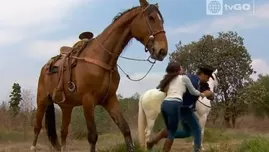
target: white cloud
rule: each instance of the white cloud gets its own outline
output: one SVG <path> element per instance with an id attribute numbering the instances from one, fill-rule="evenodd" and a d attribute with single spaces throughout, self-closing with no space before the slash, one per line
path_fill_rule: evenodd
<path id="1" fill-rule="evenodd" d="M 1 29 L 0 27 L 0 46 L 3 45 L 8 45 L 14 43 L 15 43 L 22 40 L 24 38 L 23 33 L 23 32 L 16 31 L 16 32 L 12 30 L 8 29 Z M 1 22 L 0 24 L 1 26 Z"/>
<path id="2" fill-rule="evenodd" d="M 78 36 L 74 36 L 71 38 L 67 38 L 60 40 L 55 40 L 55 41 L 40 39 L 40 34 L 48 34 L 51 32 L 61 30 L 67 26 L 63 24 L 63 20 L 71 15 L 74 10 L 81 6 L 88 5 L 93 5 L 93 0 L 56 0 L 58 1 L 50 0 L 43 1 L 39 0 L 25 0 L 21 1 L 15 0 L 10 0 L 1 2 L 0 11 L 0 47 L 5 49 L 0 49 L 1 54 L 0 59 L 1 63 L 6 63 L 0 65 L 1 78 L 5 80 L 1 83 L 0 90 L 0 100 L 6 100 L 11 90 L 12 84 L 16 82 L 20 83 L 22 87 L 29 88 L 35 90 L 37 87 L 37 81 L 40 73 L 40 69 L 44 63 L 40 63 L 55 55 L 59 54 L 60 47 L 64 45 L 70 46 L 75 43 Z M 18 55 L 13 55 L 17 48 L 17 44 L 23 41 L 24 46 L 20 46 Z M 29 60 L 29 56 L 28 55 L 38 60 Z M 21 50 L 25 51 L 26 55 L 22 52 Z M 13 52 L 13 54 L 9 52 Z"/>
<path id="3" fill-rule="evenodd" d="M 0 11 L 0 45 L 8 45 L 12 43 L 15 43 L 28 37 L 42 33 L 45 31 L 47 32 L 50 30 L 56 30 L 61 24 L 62 19 L 67 16 L 67 14 L 78 6 L 84 5 L 90 2 L 90 0 L 56 0 L 58 1 L 52 0 L 45 0 L 47 1 L 39 0 L 25 0 L 21 1 L 15 0 L 5 1 L 1 2 Z"/>
<path id="4" fill-rule="evenodd" d="M 25 52 L 31 57 L 38 59 L 47 59 L 51 58 L 51 57 L 59 54 L 60 52 L 60 47 L 63 46 L 73 46 L 78 40 L 74 39 L 77 37 L 75 36 L 73 36 L 73 37 L 61 40 L 56 41 L 54 40 L 38 40 L 34 41 L 26 47 Z"/>
<path id="5" fill-rule="evenodd" d="M 174 32 L 177 33 L 193 33 L 200 29 L 200 25 L 198 24 L 192 24 L 194 25 L 190 25 L 181 27 L 174 29 Z"/>
<path id="6" fill-rule="evenodd" d="M 18 27 L 26 27 L 40 25 L 44 23 L 45 23 L 57 20 L 64 16 L 68 10 L 76 5 L 83 3 L 86 0 L 80 0 L 76 1 L 76 3 L 72 0 L 56 0 L 58 1 L 48 0 L 44 1 L 38 0 L 26 0 L 22 1 L 12 0 L 8 0 L 10 1 L 5 1 L 2 5 L 0 12 L 1 16 L 0 15 L 0 19 L 2 26 L 10 26 L 11 28 Z"/>
<path id="7" fill-rule="evenodd" d="M 210 20 L 205 20 L 197 22 L 193 24 L 181 26 L 173 29 L 173 34 L 188 33 L 194 33 L 199 32 L 212 33 L 222 31 L 232 30 L 253 29 L 251 28 L 268 27 L 269 25 L 269 3 L 258 6 L 256 6 L 256 10 L 254 14 L 243 13 L 237 14 L 233 14 L 218 16 L 214 19 Z"/>
<path id="8" fill-rule="evenodd" d="M 253 69 L 258 73 L 254 74 L 253 74 L 252 78 L 255 79 L 257 79 L 259 74 L 269 74 L 269 63 L 261 59 L 253 59 L 252 65 Z"/>

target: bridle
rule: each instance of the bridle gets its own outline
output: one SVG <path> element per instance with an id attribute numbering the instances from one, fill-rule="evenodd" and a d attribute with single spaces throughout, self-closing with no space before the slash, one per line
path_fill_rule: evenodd
<path id="1" fill-rule="evenodd" d="M 165 33 L 165 31 L 161 29 L 161 30 L 154 31 L 151 26 L 147 17 L 148 16 L 145 16 L 144 12 L 152 5 L 150 4 L 144 9 L 142 9 L 142 12 L 143 16 L 145 19 L 148 26 L 149 34 L 150 32 L 147 42 L 145 44 L 145 52 L 148 52 L 148 50 L 151 54 L 153 50 L 153 45 L 152 45 L 150 49 L 148 49 L 148 45 L 151 41 L 151 44 L 153 44 L 155 39 L 155 37 L 156 35 L 161 33 Z M 155 7 L 158 7 L 158 4 L 156 4 Z"/>

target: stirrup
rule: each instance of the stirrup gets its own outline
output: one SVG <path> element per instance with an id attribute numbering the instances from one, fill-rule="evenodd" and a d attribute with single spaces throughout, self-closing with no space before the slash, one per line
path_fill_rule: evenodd
<path id="1" fill-rule="evenodd" d="M 57 92 L 58 91 L 60 90 L 55 89 L 53 92 L 52 96 L 52 100 L 58 103 L 63 103 L 66 99 L 65 95 L 63 91 L 61 91 L 62 100 L 58 102 L 55 98 L 56 98 Z"/>
<path id="2" fill-rule="evenodd" d="M 76 84 L 75 86 L 74 82 L 70 81 L 68 83 L 68 90 L 72 92 L 74 92 L 76 89 Z"/>

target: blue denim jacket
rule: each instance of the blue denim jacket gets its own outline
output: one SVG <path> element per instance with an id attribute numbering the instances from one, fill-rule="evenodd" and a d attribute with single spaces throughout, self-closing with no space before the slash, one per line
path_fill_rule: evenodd
<path id="1" fill-rule="evenodd" d="M 197 101 L 199 97 L 200 96 L 195 96 L 190 94 L 188 90 L 187 89 L 183 96 L 183 103 L 182 107 L 186 107 L 195 109 L 195 106 Z M 210 90 L 208 83 L 200 83 L 200 79 L 199 76 L 192 74 L 187 74 L 187 75 L 191 81 L 195 89 L 197 89 L 202 92 L 206 90 Z"/>

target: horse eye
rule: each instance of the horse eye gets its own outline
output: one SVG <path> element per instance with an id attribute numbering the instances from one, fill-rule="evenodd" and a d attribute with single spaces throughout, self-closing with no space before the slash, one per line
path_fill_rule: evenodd
<path id="1" fill-rule="evenodd" d="M 153 16 L 149 16 L 149 20 L 154 21 L 155 19 Z"/>

